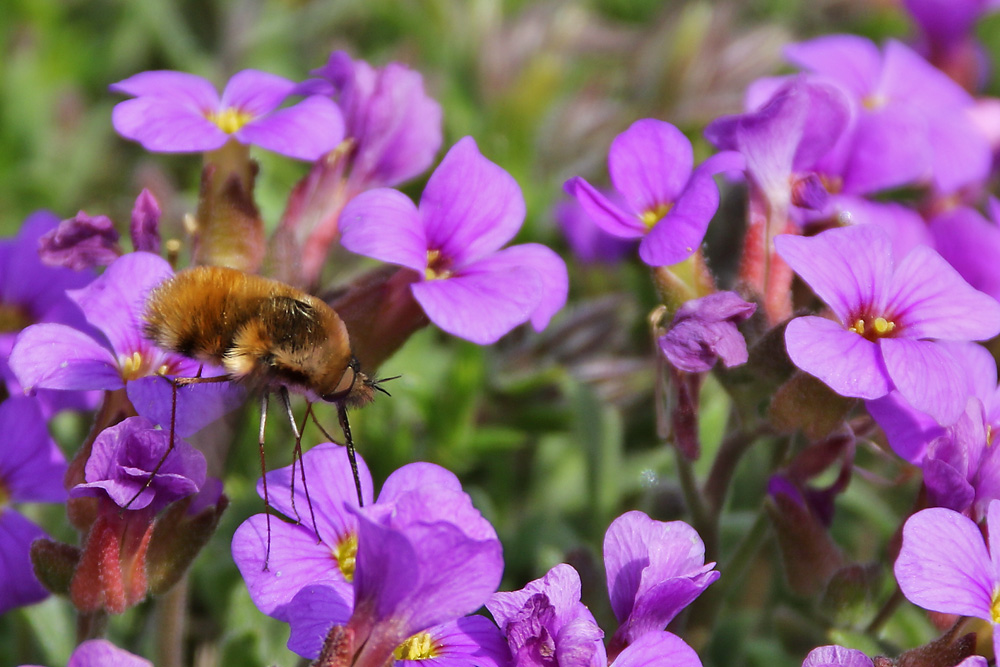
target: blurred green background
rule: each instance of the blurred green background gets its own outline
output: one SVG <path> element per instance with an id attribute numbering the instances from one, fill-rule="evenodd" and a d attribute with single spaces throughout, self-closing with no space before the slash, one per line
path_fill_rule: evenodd
<path id="1" fill-rule="evenodd" d="M 613 267 L 580 265 L 569 253 L 550 215 L 565 179 L 576 174 L 604 182 L 604 163 L 610 139 L 641 117 L 665 118 L 690 134 L 700 158 L 710 153 L 699 132 L 720 114 L 738 112 L 746 84 L 760 76 L 782 71 L 781 45 L 818 34 L 848 31 L 876 38 L 909 36 L 908 21 L 893 3 L 858 0 L 765 0 L 734 2 L 627 0 L 558 1 L 496 0 L 183 0 L 4 0 L 0 9 L 0 232 L 12 235 L 28 212 L 45 207 L 66 218 L 80 210 L 109 215 L 125 233 L 133 200 L 143 186 L 170 195 L 162 200 L 164 230 L 176 234 L 183 215 L 195 209 L 201 157 L 150 154 L 114 135 L 110 111 L 118 99 L 106 87 L 144 69 L 174 69 L 196 73 L 222 85 L 233 72 L 254 67 L 299 80 L 324 63 L 331 50 L 343 49 L 376 65 L 399 60 L 422 72 L 429 90 L 444 106 L 445 147 L 471 133 L 485 155 L 513 174 L 524 190 L 529 214 L 518 240 L 548 243 L 568 259 L 571 279 L 570 302 L 545 333 L 518 330 L 487 349 L 426 329 L 418 332 L 382 371 L 403 376 L 391 385 L 393 395 L 352 416 L 356 439 L 378 485 L 394 468 L 414 460 L 434 461 L 455 470 L 502 538 L 507 565 L 503 589 L 518 588 L 567 558 L 582 574 L 586 601 L 609 634 L 614 627 L 607 600 L 599 548 L 608 522 L 627 509 L 641 509 L 661 521 L 686 517 L 671 451 L 657 438 L 652 390 L 656 377 L 645 315 L 657 304 L 647 271 L 635 260 Z M 253 491 L 259 468 L 255 448 L 256 408 L 245 410 L 229 460 L 225 491 L 233 500 L 217 536 L 190 573 L 191 665 L 295 665 L 298 660 L 284 648 L 287 628 L 255 611 L 229 555 L 229 540 L 238 523 L 263 508 Z M 783 590 L 772 547 L 764 546 L 746 579 L 727 583 L 727 602 L 713 636 L 695 638 L 705 665 L 777 667 L 799 664 L 810 647 L 830 642 L 829 623 Z M 62 600 L 53 600 L 0 618 L 0 665 L 63 665 L 73 646 L 73 616 Z M 833 533 L 845 550 L 860 560 L 877 560 L 906 508 L 906 498 L 888 500 L 875 483 L 860 479 L 841 502 Z M 724 556 L 755 526 L 773 454 L 766 441 L 741 464 L 721 533 Z M 276 224 L 290 190 L 308 165 L 259 151 L 258 202 L 268 225 Z M 111 622 L 110 637 L 123 647 L 151 656 L 158 611 L 148 602 Z M 730 420 L 728 398 L 711 380 L 702 394 L 703 457 L 694 470 L 703 474 Z M 735 188 L 711 234 L 719 270 L 732 263 L 742 206 Z M 915 611 L 894 625 L 895 639 L 904 648 L 927 640 L 931 630 Z M 268 467 L 290 463 L 290 437 L 272 417 Z M 87 418 L 66 416 L 52 426 L 69 453 L 87 430 Z M 58 508 L 29 508 L 55 535 L 73 541 Z M 422 180 L 402 188 L 418 196 Z M 335 424 L 333 412 L 320 412 L 325 424 Z"/>

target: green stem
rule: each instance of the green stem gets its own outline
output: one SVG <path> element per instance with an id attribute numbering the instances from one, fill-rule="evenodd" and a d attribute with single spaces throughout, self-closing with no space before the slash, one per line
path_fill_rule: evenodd
<path id="1" fill-rule="evenodd" d="M 186 617 L 188 593 L 188 578 L 185 574 L 179 582 L 166 593 L 156 599 L 156 613 L 157 623 L 156 642 L 157 660 L 155 664 L 159 667 L 184 667 L 184 643 L 186 632 Z"/>

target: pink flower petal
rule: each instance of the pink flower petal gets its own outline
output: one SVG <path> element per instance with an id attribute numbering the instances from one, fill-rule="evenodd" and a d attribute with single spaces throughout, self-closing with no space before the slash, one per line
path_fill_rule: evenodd
<path id="1" fill-rule="evenodd" d="M 357 519 L 349 509 L 357 506 L 357 492 L 345 447 L 332 443 L 322 443 L 305 452 L 304 459 L 306 482 L 309 486 L 309 494 L 314 508 L 323 508 L 315 515 L 321 539 L 331 543 L 345 535 L 356 531 Z M 301 470 L 295 465 L 294 501 L 291 492 L 293 486 L 291 465 L 269 472 L 267 476 L 269 497 L 272 508 L 292 519 L 296 519 L 311 531 L 312 527 L 308 501 L 301 481 Z M 366 506 L 371 503 L 373 495 L 371 475 L 364 460 L 358 455 L 357 464 Z M 263 484 L 258 480 L 257 493 L 263 499 Z"/>
<path id="2" fill-rule="evenodd" d="M 217 149 L 228 141 L 229 136 L 197 110 L 172 100 L 144 97 L 119 102 L 112 111 L 112 123 L 116 131 L 125 138 L 139 142 L 147 150 L 158 152 L 199 152 Z"/>
<path id="3" fill-rule="evenodd" d="M 892 387 L 878 346 L 859 335 L 830 320 L 813 316 L 795 318 L 787 326 L 785 336 L 787 352 L 797 367 L 821 380 L 842 396 L 870 399 L 878 398 L 887 394 Z"/>
<path id="4" fill-rule="evenodd" d="M 236 138 L 243 143 L 253 144 L 265 149 L 300 160 L 316 160 L 337 146 L 344 139 L 344 126 L 342 114 L 335 103 L 325 97 L 309 97 L 295 105 L 249 123 L 235 133 Z"/>
<path id="5" fill-rule="evenodd" d="M 887 310 L 905 330 L 905 336 L 912 338 L 935 338 L 957 340 L 986 340 L 1000 333 L 1000 304 L 994 298 L 974 289 L 965 282 L 954 268 L 930 248 L 918 246 L 900 262 L 893 276 L 888 291 Z"/>
<path id="6" fill-rule="evenodd" d="M 502 254 L 497 253 L 463 269 L 462 273 L 448 278 L 421 282 L 411 285 L 414 296 L 432 322 L 447 332 L 478 344 L 491 344 L 516 326 L 528 321 L 541 302 L 543 286 L 538 273 L 508 264 Z"/>
<path id="7" fill-rule="evenodd" d="M 968 383 L 959 364 L 945 349 L 933 342 L 896 338 L 886 338 L 879 341 L 888 375 L 905 400 L 916 409 L 933 417 L 942 425 L 953 424 L 965 409 L 969 392 Z"/>
<path id="8" fill-rule="evenodd" d="M 423 192 L 419 207 L 425 230 L 429 250 L 438 250 L 459 269 L 497 250 L 513 238 L 523 223 L 525 212 L 524 200 L 517 182 L 503 169 L 481 155 L 475 142 L 471 137 L 465 137 L 451 148 L 430 178 Z"/>
<path id="9" fill-rule="evenodd" d="M 9 360 L 11 368 L 26 391 L 31 391 L 37 388 L 68 390 L 116 389 L 124 386 L 116 360 L 109 350 L 84 333 L 65 325 L 44 323 L 28 327 L 18 337 Z"/>
<path id="10" fill-rule="evenodd" d="M 902 547 L 893 569 L 902 593 L 913 603 L 928 610 L 971 616 L 989 620 L 992 592 L 997 583 L 996 571 L 977 525 L 958 512 L 942 508 L 931 508 L 919 512 L 908 519 L 904 526 Z"/>
<path id="11" fill-rule="evenodd" d="M 642 212 L 655 210 L 659 206 L 673 203 L 685 187 L 691 174 L 693 165 L 693 150 L 687 137 L 670 123 L 653 119 L 644 119 L 635 122 L 612 141 L 608 156 L 608 167 L 611 180 L 615 187 L 635 210 Z"/>
<path id="12" fill-rule="evenodd" d="M 680 638 L 666 631 L 645 634 L 623 650 L 613 662 L 611 667 L 664 667 L 668 665 L 672 667 L 703 667 L 700 659 L 695 651 Z"/>
<path id="13" fill-rule="evenodd" d="M 168 100 L 185 105 L 201 113 L 217 110 L 219 103 L 219 97 L 214 86 L 204 78 L 185 72 L 161 70 L 140 73 L 109 86 L 110 90 L 137 97 L 147 97 L 162 100 Z"/>
<path id="14" fill-rule="evenodd" d="M 629 239 L 641 238 L 647 231 L 637 215 L 625 212 L 594 187 L 580 177 L 574 177 L 565 183 L 564 188 L 567 193 L 576 198 L 586 214 L 599 228 L 615 237 Z"/>
<path id="15" fill-rule="evenodd" d="M 704 238 L 708 226 L 718 207 L 719 201 L 718 190 L 711 176 L 705 175 L 693 179 L 669 213 L 655 225 L 641 242 L 639 252 L 641 259 L 650 266 L 660 266 L 676 264 L 686 259 L 699 249 Z"/>
<path id="16" fill-rule="evenodd" d="M 129 355 L 138 351 L 143 351 L 151 346 L 141 335 L 143 316 L 149 291 L 174 273 L 169 264 L 159 256 L 144 252 L 134 252 L 123 255 L 109 266 L 102 275 L 85 287 L 67 292 L 84 312 L 88 321 L 106 335 L 115 353 Z"/>
<path id="17" fill-rule="evenodd" d="M 843 324 L 860 308 L 869 309 L 876 315 L 884 311 L 884 288 L 889 284 L 893 268 L 892 246 L 886 233 L 874 225 L 860 225 L 852 227 L 828 230 L 810 238 L 787 235 L 777 236 L 774 241 L 776 251 L 789 265 L 833 311 Z"/>
<path id="18" fill-rule="evenodd" d="M 275 517 L 271 519 L 270 553 L 268 558 L 266 518 L 262 513 L 249 518 L 235 531 L 232 543 L 232 556 L 243 577 L 252 600 L 261 612 L 277 619 L 287 621 L 291 601 L 300 590 L 314 584 L 329 586 L 338 592 L 339 596 L 349 602 L 354 601 L 351 585 L 344 577 L 331 553 L 330 544 L 318 542 L 312 530 L 304 525 L 289 524 Z M 265 556 L 268 560 L 266 571 L 264 567 Z"/>
<path id="19" fill-rule="evenodd" d="M 413 269 L 423 274 L 427 266 L 428 242 L 416 207 L 409 198 L 396 190 L 382 188 L 365 192 L 352 199 L 345 207 L 339 218 L 342 245 L 351 252 Z"/>
<path id="20" fill-rule="evenodd" d="M 878 48 L 871 40 L 851 35 L 830 35 L 784 47 L 787 60 L 798 66 L 830 77 L 846 87 L 859 99 L 875 91 L 878 82 L 878 75 L 882 65 L 882 56 Z"/>
<path id="21" fill-rule="evenodd" d="M 247 113 L 256 118 L 268 114 L 279 106 L 285 98 L 291 94 L 297 84 L 283 77 L 258 70 L 248 69 L 239 72 L 231 77 L 223 92 L 219 106 L 219 110 L 235 109 Z"/>

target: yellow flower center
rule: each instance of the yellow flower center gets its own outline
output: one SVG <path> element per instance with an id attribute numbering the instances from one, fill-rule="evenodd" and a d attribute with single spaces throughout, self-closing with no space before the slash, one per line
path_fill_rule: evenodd
<path id="1" fill-rule="evenodd" d="M 135 351 L 130 356 L 119 359 L 120 373 L 123 380 L 130 381 L 148 375 L 148 360 L 143 358 L 139 351 Z"/>
<path id="2" fill-rule="evenodd" d="M 441 254 L 440 250 L 433 249 L 427 251 L 427 265 L 425 271 L 425 276 L 426 280 L 443 279 L 450 277 L 452 273 L 449 268 L 451 262 Z"/>
<path id="3" fill-rule="evenodd" d="M 642 224 L 646 227 L 647 231 L 652 229 L 659 221 L 669 213 L 673 205 L 672 203 L 658 204 L 654 209 L 645 211 L 639 215 Z"/>
<path id="4" fill-rule="evenodd" d="M 992 429 L 992 425 L 988 424 L 986 426 L 986 441 L 988 447 L 992 446 L 993 442 L 993 436 L 994 434 Z"/>
<path id="5" fill-rule="evenodd" d="M 4 483 L 2 479 L 0 479 L 0 508 L 4 507 L 9 503 L 10 497 L 10 493 Z"/>
<path id="6" fill-rule="evenodd" d="M 1000 586 L 993 591 L 990 609 L 990 619 L 992 623 L 996 624 L 1000 623 Z"/>
<path id="7" fill-rule="evenodd" d="M 235 108 L 228 108 L 220 111 L 206 113 L 206 118 L 224 132 L 228 134 L 233 134 L 254 119 L 253 115 Z"/>
<path id="8" fill-rule="evenodd" d="M 33 323 L 31 318 L 21 307 L 11 304 L 2 304 L 0 307 L 0 332 L 12 332 L 19 331 L 24 328 Z"/>
<path id="9" fill-rule="evenodd" d="M 425 632 L 422 632 L 412 636 L 399 645 L 394 651 L 393 655 L 395 660 L 416 660 L 431 659 L 437 657 L 437 649 L 430 634 Z"/>
<path id="10" fill-rule="evenodd" d="M 861 101 L 863 108 L 869 111 L 875 111 L 885 106 L 889 101 L 887 97 L 880 94 L 874 94 L 864 97 Z"/>
<path id="11" fill-rule="evenodd" d="M 348 582 L 353 581 L 356 563 L 357 546 L 357 535 L 350 534 L 339 540 L 333 551 L 333 555 L 342 574 Z"/>
<path id="12" fill-rule="evenodd" d="M 888 337 L 896 328 L 896 323 L 881 317 L 874 318 L 858 318 L 852 325 L 848 327 L 848 330 L 858 334 L 869 340 L 873 341 L 879 338 Z"/>

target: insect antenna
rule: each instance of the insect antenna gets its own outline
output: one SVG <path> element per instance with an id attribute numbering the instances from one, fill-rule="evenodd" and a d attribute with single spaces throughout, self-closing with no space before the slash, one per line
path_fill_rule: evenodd
<path id="1" fill-rule="evenodd" d="M 360 507 L 364 506 L 361 483 L 357 463 L 355 450 L 349 424 L 347 419 L 346 406 L 341 402 L 337 402 L 337 406 L 339 421 L 345 436 L 348 455 L 356 487 L 357 495 Z M 328 441 L 334 442 L 333 438 L 320 423 L 313 412 L 310 410 L 309 414 L 317 427 Z"/>
<path id="2" fill-rule="evenodd" d="M 375 378 L 368 380 L 368 384 L 371 388 L 391 397 L 391 394 L 386 389 L 381 386 L 381 384 L 392 380 L 399 379 L 402 375 L 397 375 L 385 378 Z"/>
<path id="3" fill-rule="evenodd" d="M 298 460 L 301 479 L 308 506 L 313 528 L 318 542 L 321 540 L 310 495 L 308 489 L 301 447 L 301 431 L 296 422 L 292 409 L 287 388 L 283 385 L 279 387 L 278 392 L 283 404 L 295 438 L 295 447 L 293 453 L 293 459 L 291 475 L 291 504 L 298 520 L 298 513 L 295 507 L 294 493 L 295 475 L 295 461 Z M 307 408 L 307 412 L 311 411 L 311 403 Z"/>

